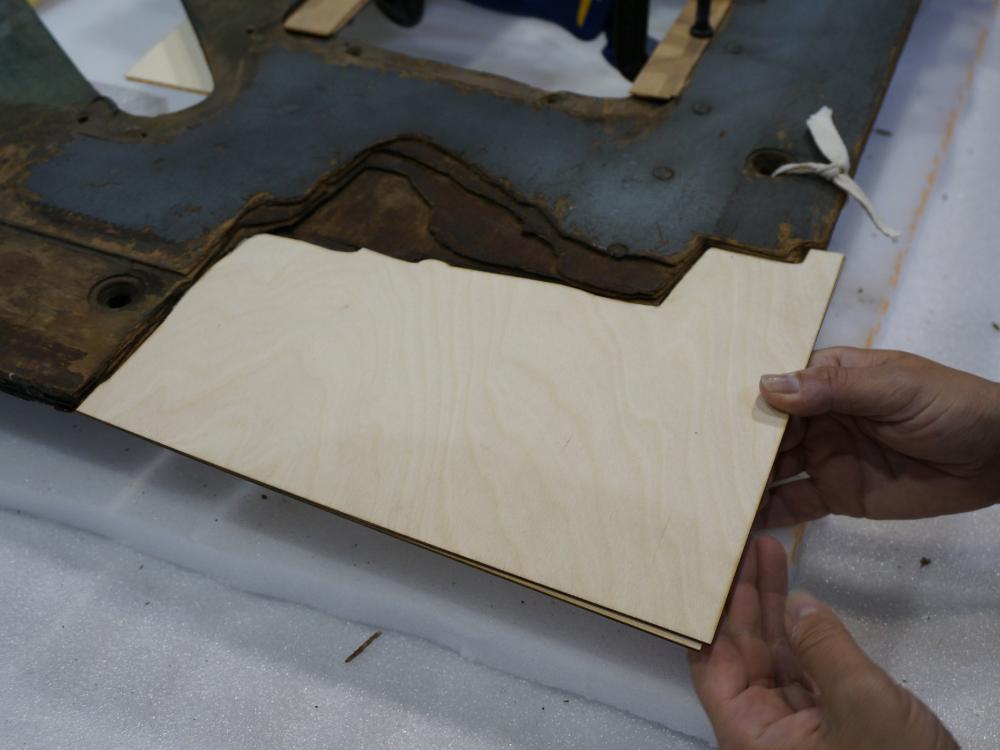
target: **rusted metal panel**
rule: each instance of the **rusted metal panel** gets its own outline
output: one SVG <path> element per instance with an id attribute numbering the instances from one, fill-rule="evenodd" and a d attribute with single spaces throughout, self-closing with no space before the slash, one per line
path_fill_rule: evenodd
<path id="1" fill-rule="evenodd" d="M 25 284 L 35 284 L 35 301 L 0 307 L 0 371 L 17 374 L 0 381 L 3 389 L 71 408 L 157 324 L 188 285 L 241 238 L 260 231 L 280 231 L 342 250 L 364 245 L 410 260 L 433 256 L 460 265 L 551 280 L 623 299 L 657 304 L 709 243 L 787 261 L 799 260 L 806 247 L 825 247 L 844 199 L 836 189 L 819 181 L 773 180 L 755 170 L 750 156 L 762 150 L 797 160 L 816 155 L 803 123 L 819 103 L 830 105 L 856 163 L 918 4 L 916 0 L 775 0 L 737 3 L 699 63 L 683 96 L 672 102 L 609 100 L 541 91 L 507 80 L 358 45 L 288 35 L 281 26 L 289 0 L 188 0 L 186 4 L 217 85 L 209 99 L 189 110 L 151 119 L 126 114 L 88 87 L 22 0 L 0 0 L 7 34 L 0 34 L 0 60 L 20 66 L 0 79 L 0 224 L 9 256 L 0 284 L 7 299 Z M 89 297 L 99 274 L 148 273 L 141 302 L 103 311 Z M 32 329 L 25 321 L 44 318 L 53 303 L 73 309 L 67 331 Z M 26 247 L 52 270 L 25 265 Z"/>
<path id="2" fill-rule="evenodd" d="M 177 289 L 185 277 L 122 258 L 68 245 L 46 237 L 0 226 L 0 357 L 3 363 L 0 378 L 5 390 L 67 407 L 74 407 L 92 380 L 115 365 L 115 356 L 124 343 L 144 334 L 157 307 Z"/>

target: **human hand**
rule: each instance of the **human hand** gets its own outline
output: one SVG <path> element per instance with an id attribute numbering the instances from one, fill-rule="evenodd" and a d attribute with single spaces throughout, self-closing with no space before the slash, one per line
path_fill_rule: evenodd
<path id="1" fill-rule="evenodd" d="M 693 684 L 712 724 L 721 750 L 884 750 L 891 747 L 912 750 L 951 750 L 959 746 L 933 713 L 864 654 L 831 610 L 805 594 L 794 595 L 787 600 L 787 572 L 784 548 L 772 537 L 751 539 L 731 596 L 728 611 L 713 645 L 689 655 Z"/>
<path id="2" fill-rule="evenodd" d="M 807 369 L 792 374 L 762 376 L 759 388 L 766 403 L 792 415 L 775 464 L 773 480 L 786 479 L 806 470 L 811 478 L 775 487 L 766 492 L 758 522 L 762 526 L 780 526 L 811 520 L 831 513 L 880 519 L 916 518 L 974 510 L 1000 501 L 1000 385 L 908 353 L 836 347 L 815 352 Z"/>

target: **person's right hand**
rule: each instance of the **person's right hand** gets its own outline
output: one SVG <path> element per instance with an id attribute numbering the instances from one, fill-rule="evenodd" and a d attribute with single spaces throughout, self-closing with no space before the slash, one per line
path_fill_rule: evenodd
<path id="1" fill-rule="evenodd" d="M 763 526 L 781 526 L 815 519 L 830 513 L 881 519 L 908 519 L 974 510 L 1000 501 L 1000 385 L 908 353 L 833 347 L 815 352 L 807 369 L 794 373 L 762 376 L 759 388 L 766 403 L 792 416 L 775 465 L 773 480 L 777 481 L 807 471 L 810 478 L 771 488 L 765 495 L 758 521 Z"/>
<path id="2" fill-rule="evenodd" d="M 713 644 L 689 655 L 693 684 L 713 727 L 720 750 L 958 750 L 958 745 L 938 718 L 921 701 L 870 660 L 830 609 L 802 592 L 789 598 L 785 551 L 778 540 L 765 536 L 750 540 L 735 581 L 725 615 Z"/>

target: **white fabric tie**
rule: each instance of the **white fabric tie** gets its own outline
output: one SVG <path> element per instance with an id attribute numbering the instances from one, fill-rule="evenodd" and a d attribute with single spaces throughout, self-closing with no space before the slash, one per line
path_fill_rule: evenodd
<path id="1" fill-rule="evenodd" d="M 869 199 L 862 189 L 849 175 L 850 163 L 848 151 L 833 121 L 831 108 L 823 106 L 820 110 L 809 117 L 806 124 L 817 146 L 830 163 L 807 162 L 786 164 L 777 169 L 771 174 L 775 177 L 786 174 L 816 175 L 831 182 L 857 201 L 863 207 L 878 230 L 893 240 L 899 239 L 900 233 L 885 224 L 876 213 Z"/>

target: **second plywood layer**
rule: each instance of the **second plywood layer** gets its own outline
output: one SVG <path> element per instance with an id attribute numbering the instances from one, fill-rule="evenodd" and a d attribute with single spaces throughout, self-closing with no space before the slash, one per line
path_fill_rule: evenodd
<path id="1" fill-rule="evenodd" d="M 836 254 L 813 251 L 802 264 L 786 264 L 709 249 L 659 308 L 610 300 L 558 285 L 453 268 L 432 260 L 412 265 L 368 251 L 342 253 L 283 238 L 259 236 L 245 242 L 194 286 L 160 327 L 80 408 L 83 412 L 240 474 L 630 622 L 710 642 L 784 426 L 784 418 L 759 404 L 756 382 L 762 372 L 790 370 L 805 364 L 842 260 Z"/>

